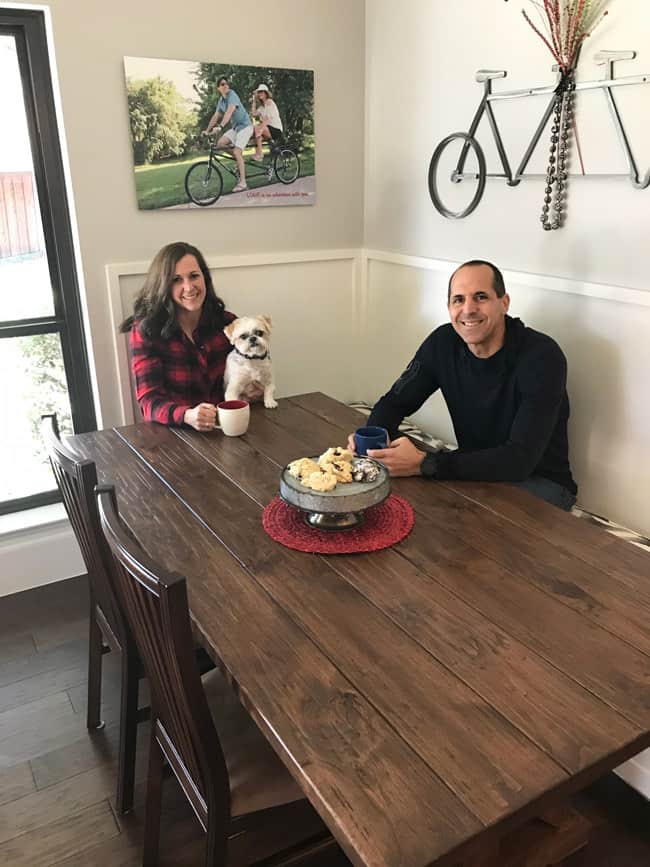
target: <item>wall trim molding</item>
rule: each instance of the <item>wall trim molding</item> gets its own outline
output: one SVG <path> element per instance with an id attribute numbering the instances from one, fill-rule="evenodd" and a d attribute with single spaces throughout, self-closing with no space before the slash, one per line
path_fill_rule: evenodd
<path id="1" fill-rule="evenodd" d="M 557 292 L 595 298 L 601 300 L 620 302 L 641 306 L 650 307 L 650 291 L 552 276 L 509 270 L 503 270 L 506 283 Z M 449 274 L 460 262 L 411 255 L 367 248 L 361 251 L 367 262 L 376 261 Z"/>
<path id="2" fill-rule="evenodd" d="M 650 749 L 631 759 L 624 764 L 616 769 L 616 774 L 647 799 L 650 800 Z"/>
<path id="3" fill-rule="evenodd" d="M 3 577 L 0 583 L 0 597 L 85 573 L 85 567 L 71 527 L 67 518 L 47 525 L 39 525 L 9 534 L 2 538 L 1 548 Z"/>
<path id="4" fill-rule="evenodd" d="M 276 265 L 282 265 L 295 263 L 342 260 L 352 260 L 357 258 L 361 252 L 359 248 L 333 248 L 333 249 L 269 252 L 232 255 L 214 255 L 205 257 L 209 268 L 214 269 Z M 146 273 L 150 264 L 150 260 L 112 264 L 106 264 L 105 269 L 108 283 L 119 277 L 138 275 Z"/>

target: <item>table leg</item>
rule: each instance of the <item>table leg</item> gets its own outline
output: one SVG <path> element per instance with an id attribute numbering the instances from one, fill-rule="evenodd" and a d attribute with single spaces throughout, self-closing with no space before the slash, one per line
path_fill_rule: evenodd
<path id="1" fill-rule="evenodd" d="M 453 867 L 554 867 L 588 844 L 591 824 L 587 819 L 569 807 L 555 807 L 547 810 L 521 827 L 511 832 L 495 844 L 491 844 L 453 865 Z"/>

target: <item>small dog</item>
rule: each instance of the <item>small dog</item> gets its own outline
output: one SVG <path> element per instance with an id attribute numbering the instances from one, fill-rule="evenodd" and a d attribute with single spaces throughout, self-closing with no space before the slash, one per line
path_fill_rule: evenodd
<path id="1" fill-rule="evenodd" d="M 224 328 L 224 332 L 234 348 L 228 355 L 224 375 L 225 400 L 245 399 L 249 402 L 263 397 L 264 406 L 269 409 L 278 407 L 274 397 L 275 386 L 269 349 L 271 329 L 271 319 L 268 315 L 253 317 L 239 317 Z"/>

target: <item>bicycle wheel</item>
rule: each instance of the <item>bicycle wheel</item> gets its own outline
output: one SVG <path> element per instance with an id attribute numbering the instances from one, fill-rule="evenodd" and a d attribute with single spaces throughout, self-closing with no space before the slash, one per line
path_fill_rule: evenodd
<path id="1" fill-rule="evenodd" d="M 465 133 L 455 133 L 448 136 L 438 144 L 431 159 L 428 176 L 428 186 L 431 199 L 437 210 L 447 219 L 461 219 L 471 214 L 480 202 L 485 188 L 486 178 L 486 161 L 481 147 L 474 138 Z"/>
<path id="2" fill-rule="evenodd" d="M 283 147 L 278 152 L 274 161 L 274 168 L 277 179 L 284 184 L 290 184 L 294 182 L 299 175 L 300 169 L 300 163 L 297 155 L 291 148 Z"/>
<path id="3" fill-rule="evenodd" d="M 190 200 L 201 207 L 213 204 L 220 197 L 223 187 L 223 179 L 220 171 L 214 162 L 202 161 L 195 164 L 189 168 L 185 176 L 185 189 Z"/>

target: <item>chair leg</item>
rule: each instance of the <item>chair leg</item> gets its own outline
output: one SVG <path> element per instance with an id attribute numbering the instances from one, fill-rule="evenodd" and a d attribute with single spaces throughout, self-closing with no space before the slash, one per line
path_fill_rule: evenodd
<path id="1" fill-rule="evenodd" d="M 87 728 L 91 730 L 104 728 L 104 723 L 101 719 L 101 692 L 103 635 L 96 619 L 94 602 L 91 597 L 89 627 L 88 689 L 87 704 Z"/>
<path id="2" fill-rule="evenodd" d="M 135 664 L 131 654 L 124 648 L 121 661 L 122 669 L 120 727 L 118 767 L 118 777 L 116 805 L 118 813 L 125 814 L 133 808 L 138 716 L 138 696 L 139 680 Z"/>
<path id="3" fill-rule="evenodd" d="M 227 834 L 222 823 L 208 820 L 206 847 L 205 867 L 226 867 L 228 860 L 228 843 Z"/>
<path id="4" fill-rule="evenodd" d="M 155 719 L 152 718 L 152 733 L 150 745 L 144 827 L 143 867 L 158 867 L 159 848 L 164 760 L 161 750 L 155 738 Z"/>

